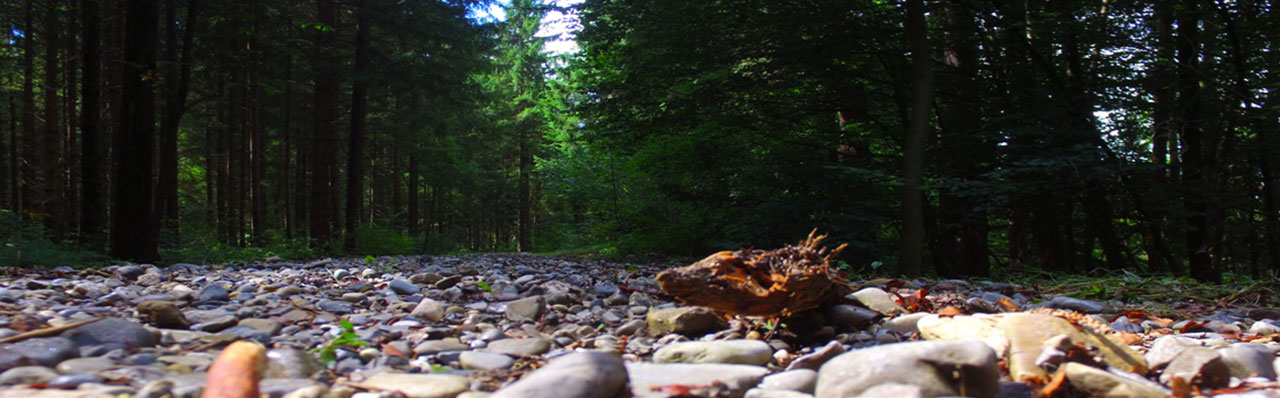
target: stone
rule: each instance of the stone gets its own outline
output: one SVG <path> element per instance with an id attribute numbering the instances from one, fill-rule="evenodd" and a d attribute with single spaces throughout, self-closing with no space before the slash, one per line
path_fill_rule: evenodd
<path id="1" fill-rule="evenodd" d="M 374 375 L 364 380 L 361 385 L 383 390 L 397 391 L 409 398 L 452 398 L 469 389 L 469 379 L 461 376 L 433 374 L 413 374 L 390 372 L 382 372 Z"/>
<path id="2" fill-rule="evenodd" d="M 545 298 L 539 295 L 508 302 L 505 314 L 507 318 L 513 321 L 536 321 L 540 319 L 545 311 L 546 307 L 546 303 Z"/>
<path id="3" fill-rule="evenodd" d="M 1089 314 L 1106 312 L 1107 309 L 1105 305 L 1094 301 L 1062 296 L 1058 296 L 1045 303 L 1045 306 L 1052 308 L 1065 309 L 1079 312 Z"/>
<path id="4" fill-rule="evenodd" d="M 1003 330 L 999 327 L 997 319 L 988 315 L 944 317 L 931 314 L 918 319 L 916 326 L 922 337 L 929 340 L 945 340 L 978 339 L 984 342 L 1000 356 L 1004 356 L 1009 346 L 1009 341 Z"/>
<path id="5" fill-rule="evenodd" d="M 886 397 L 903 398 L 924 398 L 924 392 L 919 386 L 896 383 L 886 383 L 871 387 L 856 396 L 855 398 L 882 398 Z"/>
<path id="6" fill-rule="evenodd" d="M 342 315 L 354 312 L 354 308 L 351 303 L 344 302 L 344 301 L 326 299 L 319 301 L 316 305 L 322 310 L 335 314 Z"/>
<path id="7" fill-rule="evenodd" d="M 915 333 L 919 333 L 918 322 L 931 314 L 922 312 L 917 313 L 902 315 L 886 321 L 883 326 L 889 330 L 902 335 L 907 335 Z"/>
<path id="8" fill-rule="evenodd" d="M 276 335 L 282 330 L 284 326 L 280 321 L 272 319 L 254 318 L 247 318 L 238 321 L 238 326 L 245 326 L 262 332 L 272 336 Z"/>
<path id="9" fill-rule="evenodd" d="M 11 388 L 9 389 L 0 389 L 0 398 L 116 398 L 121 395 L 134 395 L 132 394 L 118 394 L 108 390 L 104 391 L 90 391 L 78 390 L 70 391 L 51 389 L 37 389 Z M 110 386 L 114 389 L 120 387 Z"/>
<path id="10" fill-rule="evenodd" d="M 1049 376 L 1045 369 L 1038 366 L 1036 362 L 1044 349 L 1044 343 L 1055 336 L 1064 335 L 1074 344 L 1082 344 L 1095 347 L 1106 364 L 1127 372 L 1146 373 L 1148 368 L 1146 361 L 1137 353 L 1111 335 L 1098 334 L 1090 328 L 1078 329 L 1065 319 L 1048 315 L 1021 313 L 1008 313 L 994 316 L 1009 342 L 1007 364 L 1012 381 L 1047 380 Z"/>
<path id="11" fill-rule="evenodd" d="M 622 336 L 630 336 L 637 333 L 646 326 L 645 321 L 641 319 L 633 319 L 623 323 L 613 330 L 615 335 Z"/>
<path id="12" fill-rule="evenodd" d="M 1177 377 L 1203 388 L 1218 388 L 1227 386 L 1230 379 L 1230 370 L 1221 358 L 1216 350 L 1204 347 L 1189 347 L 1176 356 L 1164 370 L 1160 377 L 1160 382 L 1167 385 L 1171 383 L 1173 378 Z"/>
<path id="13" fill-rule="evenodd" d="M 817 371 L 810 369 L 797 369 L 773 374 L 765 377 L 758 387 L 762 389 L 773 390 L 788 390 L 802 392 L 811 394 L 814 392 L 817 380 Z"/>
<path id="14" fill-rule="evenodd" d="M 63 332 L 61 336 L 70 340 L 79 346 L 100 345 L 107 346 L 111 349 L 130 349 L 150 347 L 154 347 L 158 340 L 156 335 L 139 324 L 120 318 L 109 318 L 82 326 Z"/>
<path id="15" fill-rule="evenodd" d="M 840 304 L 828 307 L 825 311 L 825 315 L 830 325 L 835 327 L 840 330 L 860 330 L 870 325 L 876 318 L 880 317 L 880 313 L 863 307 L 845 304 Z"/>
<path id="16" fill-rule="evenodd" d="M 47 382 L 49 388 L 62 389 L 74 389 L 79 387 L 80 385 L 88 383 L 101 383 L 103 380 L 93 373 L 80 373 L 78 374 L 66 374 L 55 377 Z"/>
<path id="17" fill-rule="evenodd" d="M 207 319 L 192 325 L 189 327 L 194 330 L 212 333 L 222 331 L 236 325 L 238 322 L 238 318 L 235 315 L 229 314 Z"/>
<path id="18" fill-rule="evenodd" d="M 1153 342 L 1150 348 L 1145 355 L 1145 359 L 1148 363 L 1149 367 L 1156 370 L 1162 369 L 1166 366 L 1183 351 L 1188 348 L 1203 345 L 1200 340 L 1190 338 L 1176 335 L 1166 335 L 1158 338 Z"/>
<path id="19" fill-rule="evenodd" d="M 396 278 L 389 282 L 388 287 L 397 293 L 405 295 L 411 295 L 419 293 L 423 289 L 411 282 L 402 278 Z"/>
<path id="20" fill-rule="evenodd" d="M 277 348 L 267 351 L 266 356 L 267 361 L 263 375 L 264 378 L 279 378 L 283 379 L 298 378 L 307 378 L 324 370 L 323 365 L 317 361 L 315 357 L 303 350 L 291 348 Z"/>
<path id="21" fill-rule="evenodd" d="M 10 386 L 11 385 L 27 385 L 47 382 L 59 375 L 54 370 L 44 366 L 22 366 L 7 370 L 0 374 L 0 385 Z"/>
<path id="22" fill-rule="evenodd" d="M 367 296 L 363 293 L 355 292 L 349 292 L 344 294 L 339 298 L 343 301 L 350 303 L 357 304 L 365 300 Z"/>
<path id="23" fill-rule="evenodd" d="M 440 352 L 451 351 L 461 351 L 470 349 L 470 346 L 462 343 L 457 338 L 449 338 L 440 340 L 425 340 L 417 344 L 413 349 L 414 354 L 423 355 L 435 354 Z"/>
<path id="24" fill-rule="evenodd" d="M 909 312 L 895 301 L 893 296 L 881 289 L 873 287 L 869 287 L 850 294 L 848 297 L 856 300 L 866 307 L 879 313 L 888 316 L 895 316 L 907 313 Z"/>
<path id="25" fill-rule="evenodd" d="M 919 387 L 925 396 L 960 395 L 982 398 L 993 398 L 997 392 L 1001 375 L 996 365 L 997 355 L 984 343 L 978 340 L 954 340 L 950 341 L 921 341 L 874 346 L 841 354 L 824 364 L 818 372 L 818 378 L 815 394 L 816 398 L 840 398 L 856 396 L 877 385 L 888 383 L 912 385 Z"/>
<path id="26" fill-rule="evenodd" d="M 832 358 L 846 352 L 846 350 L 840 342 L 832 340 L 824 346 L 816 350 L 812 353 L 800 356 L 791 362 L 784 370 L 790 371 L 801 369 L 817 370 L 824 364 Z"/>
<path id="27" fill-rule="evenodd" d="M 685 363 L 726 363 L 762 366 L 768 363 L 772 358 L 773 349 L 767 343 L 757 340 L 704 341 L 680 342 L 665 346 L 654 352 L 653 362 L 664 363 L 678 362 Z"/>
<path id="28" fill-rule="evenodd" d="M 554 359 L 544 366 L 514 383 L 494 393 L 490 398 L 613 398 L 623 391 L 628 380 L 628 375 L 621 359 L 612 353 L 598 352 L 578 352 Z"/>
<path id="29" fill-rule="evenodd" d="M 441 279 L 435 283 L 433 287 L 436 289 L 442 290 L 447 289 L 456 285 L 462 280 L 462 277 L 458 275 L 451 275 Z"/>
<path id="30" fill-rule="evenodd" d="M 4 362 L 14 365 L 9 367 L 24 365 L 37 365 L 52 367 L 65 360 L 79 356 L 79 351 L 76 344 L 71 340 L 59 337 L 51 337 L 47 338 L 34 338 L 15 343 L 0 345 L 0 357 L 7 357 Z"/>
<path id="31" fill-rule="evenodd" d="M 1273 363 L 1276 357 L 1267 345 L 1256 343 L 1238 343 L 1217 350 L 1222 360 L 1229 370 L 1230 377 L 1243 379 L 1255 376 L 1275 381 L 1277 375 Z"/>
<path id="32" fill-rule="evenodd" d="M 329 387 L 325 385 L 317 385 L 313 386 L 305 387 L 286 394 L 281 398 L 326 398 L 330 391 Z"/>
<path id="33" fill-rule="evenodd" d="M 190 325 L 190 323 L 174 303 L 166 301 L 151 300 L 142 302 L 137 305 L 137 309 L 142 320 L 147 323 L 158 328 L 171 329 L 187 329 Z"/>
<path id="34" fill-rule="evenodd" d="M 459 362 L 464 369 L 477 370 L 493 370 L 508 369 L 514 365 L 514 361 L 511 357 L 504 354 L 482 351 L 463 351 L 459 357 Z"/>
<path id="35" fill-rule="evenodd" d="M 1099 398 L 1163 398 L 1171 395 L 1171 391 L 1158 384 L 1142 378 L 1134 374 L 1122 375 L 1113 373 L 1074 362 L 1068 362 L 1064 367 L 1067 380 L 1075 390 L 1082 392 L 1084 396 Z"/>
<path id="36" fill-rule="evenodd" d="M 745 392 L 744 398 L 813 398 L 812 394 L 788 390 L 776 390 L 757 388 L 753 388 Z"/>
<path id="37" fill-rule="evenodd" d="M 419 319 L 432 322 L 440 322 L 443 318 L 445 313 L 443 305 L 439 302 L 430 298 L 424 298 L 410 311 L 410 316 Z"/>
<path id="38" fill-rule="evenodd" d="M 303 294 L 304 292 L 301 288 L 297 286 L 290 285 L 277 289 L 275 293 L 280 296 L 287 298 L 296 295 Z"/>
<path id="39" fill-rule="evenodd" d="M 265 396 L 271 398 L 281 398 L 288 394 L 307 388 L 312 388 L 324 385 L 318 382 L 304 378 L 265 378 L 259 381 L 259 392 L 261 396 Z"/>
<path id="40" fill-rule="evenodd" d="M 199 303 L 220 302 L 230 301 L 230 293 L 222 283 L 210 283 L 200 290 L 195 297 L 195 302 Z"/>
<path id="41" fill-rule="evenodd" d="M 625 366 L 634 398 L 668 398 L 672 395 L 664 391 L 663 386 L 680 385 L 704 386 L 721 383 L 729 396 L 741 396 L 750 388 L 756 386 L 769 371 L 763 367 L 737 364 L 675 363 L 660 364 L 656 363 L 628 362 Z"/>
<path id="42" fill-rule="evenodd" d="M 651 311 L 646 317 L 646 322 L 650 336 L 658 337 L 671 333 L 676 333 L 693 337 L 700 336 L 727 328 L 728 324 L 721 317 L 705 307 L 678 307 Z"/>
<path id="43" fill-rule="evenodd" d="M 544 354 L 552 348 L 552 343 L 549 339 L 538 337 L 531 338 L 515 339 L 506 339 L 496 340 L 489 343 L 486 350 L 493 352 L 511 355 L 532 356 Z"/>
<path id="44" fill-rule="evenodd" d="M 55 370 L 59 373 L 65 375 L 87 373 L 92 374 L 116 366 L 115 362 L 109 359 L 102 357 L 90 357 L 88 358 L 76 358 L 64 360 L 56 365 Z"/>

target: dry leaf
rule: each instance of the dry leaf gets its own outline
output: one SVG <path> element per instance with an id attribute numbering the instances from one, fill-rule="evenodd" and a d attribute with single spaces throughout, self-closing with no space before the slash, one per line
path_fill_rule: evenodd
<path id="1" fill-rule="evenodd" d="M 1049 382 L 1035 394 L 1035 398 L 1048 398 L 1052 397 L 1063 396 L 1067 384 L 1065 383 L 1066 377 L 1065 370 L 1059 370 L 1054 374 Z"/>
<path id="2" fill-rule="evenodd" d="M 954 306 L 948 306 L 937 312 L 937 315 L 941 317 L 952 317 L 965 314 L 960 309 Z"/>
<path id="3" fill-rule="evenodd" d="M 392 345 L 388 344 L 383 344 L 381 347 L 384 353 L 391 356 L 402 357 L 406 356 L 406 354 Z"/>
<path id="4" fill-rule="evenodd" d="M 1009 312 L 1016 312 L 1021 311 L 1020 307 L 1013 303 L 1012 300 L 1007 297 L 1002 297 L 996 301 L 996 304 L 1006 311 Z"/>

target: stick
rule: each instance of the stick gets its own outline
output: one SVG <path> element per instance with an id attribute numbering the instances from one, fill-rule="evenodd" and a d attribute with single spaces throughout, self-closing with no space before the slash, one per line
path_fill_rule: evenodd
<path id="1" fill-rule="evenodd" d="M 58 334 L 64 331 L 96 322 L 107 318 L 96 318 L 94 319 L 68 324 L 56 327 L 34 330 L 17 335 L 5 338 L 0 338 L 0 344 L 21 341 L 32 338 L 43 337 Z"/>

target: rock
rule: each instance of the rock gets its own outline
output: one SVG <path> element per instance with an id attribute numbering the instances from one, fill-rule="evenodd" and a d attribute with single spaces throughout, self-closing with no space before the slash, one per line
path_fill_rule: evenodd
<path id="1" fill-rule="evenodd" d="M 841 330 L 860 330 L 870 325 L 874 320 L 880 316 L 878 312 L 862 307 L 845 304 L 839 304 L 827 308 L 825 312 L 829 324 Z"/>
<path id="2" fill-rule="evenodd" d="M 815 388 L 818 376 L 816 371 L 809 369 L 796 369 L 766 376 L 762 381 L 758 387 L 762 389 L 773 390 L 787 390 L 803 392 L 812 394 Z"/>
<path id="3" fill-rule="evenodd" d="M 409 277 L 408 281 L 414 284 L 423 284 L 430 285 L 434 284 L 439 281 L 443 278 L 440 274 L 432 272 L 427 272 L 425 273 L 421 273 L 415 274 Z"/>
<path id="4" fill-rule="evenodd" d="M 1063 296 L 1058 296 L 1045 303 L 1045 306 L 1052 308 L 1065 309 L 1079 312 L 1089 314 L 1106 312 L 1106 306 L 1100 303 L 1092 301 Z"/>
<path id="5" fill-rule="evenodd" d="M 441 340 L 425 340 L 417 344 L 413 349 L 414 354 L 421 355 L 427 355 L 447 351 L 461 351 L 471 349 L 468 345 L 461 343 L 457 338 L 448 338 Z"/>
<path id="6" fill-rule="evenodd" d="M 1145 359 L 1148 363 L 1149 367 L 1156 370 L 1162 369 L 1166 366 L 1184 350 L 1191 347 L 1202 346 L 1201 341 L 1186 337 L 1175 335 L 1166 335 L 1158 338 L 1152 343 L 1151 347 L 1145 355 Z"/>
<path id="7" fill-rule="evenodd" d="M 680 362 L 685 363 L 722 363 L 741 364 L 762 366 L 768 363 L 772 358 L 773 349 L 765 342 L 757 340 L 729 340 L 727 341 L 714 341 L 708 342 L 696 341 L 676 343 L 663 347 L 654 353 L 653 361 L 660 363 Z"/>
<path id="8" fill-rule="evenodd" d="M 263 374 L 263 378 L 280 378 L 284 379 L 295 378 L 308 378 L 324 369 L 323 365 L 317 361 L 315 357 L 303 350 L 288 348 L 276 348 L 266 352 L 267 363 Z"/>
<path id="9" fill-rule="evenodd" d="M 1000 356 L 1004 356 L 1009 346 L 1009 341 L 1004 331 L 999 327 L 997 319 L 988 315 L 942 317 L 930 314 L 923 317 L 917 321 L 917 328 L 923 338 L 930 340 L 945 340 L 978 339 L 984 342 Z"/>
<path id="10" fill-rule="evenodd" d="M 92 357 L 88 358 L 75 358 L 66 360 L 61 362 L 56 365 L 55 370 L 59 373 L 64 375 L 79 374 L 92 374 L 116 366 L 115 362 L 109 359 L 102 357 Z"/>
<path id="11" fill-rule="evenodd" d="M 674 394 L 665 393 L 663 386 L 679 385 L 706 386 L 715 383 L 722 383 L 728 395 L 734 397 L 741 396 L 748 389 L 758 384 L 768 372 L 767 368 L 757 366 L 733 364 L 692 364 L 678 363 L 662 364 L 638 362 L 629 362 L 624 365 L 630 380 L 631 392 L 634 398 L 667 398 Z"/>
<path id="12" fill-rule="evenodd" d="M 281 398 L 290 393 L 307 388 L 312 388 L 324 385 L 315 381 L 303 378 L 265 378 L 259 381 L 259 391 L 260 395 L 272 398 Z"/>
<path id="13" fill-rule="evenodd" d="M 919 333 L 918 322 L 925 317 L 929 316 L 932 314 L 922 312 L 918 313 L 908 314 L 896 317 L 885 322 L 884 325 L 887 329 L 899 334 L 906 335 L 914 333 Z"/>
<path id="14" fill-rule="evenodd" d="M 1238 343 L 1218 350 L 1218 354 L 1228 369 L 1231 377 L 1242 379 L 1254 376 L 1261 377 L 1274 381 L 1277 377 L 1273 362 L 1276 358 L 1271 349 L 1267 345 L 1255 343 Z"/>
<path id="15" fill-rule="evenodd" d="M 1280 334 L 1280 326 L 1264 320 L 1252 323 L 1248 331 L 1260 335 Z"/>
<path id="16" fill-rule="evenodd" d="M 251 318 L 239 320 L 238 325 L 248 327 L 262 332 L 272 336 L 278 334 L 284 326 L 281 322 L 273 319 Z"/>
<path id="17" fill-rule="evenodd" d="M 351 303 L 335 300 L 326 299 L 319 301 L 316 305 L 322 310 L 335 314 L 342 315 L 354 312 L 354 308 Z"/>
<path id="18" fill-rule="evenodd" d="M 551 341 L 545 338 L 537 337 L 532 338 L 514 339 L 503 339 L 490 342 L 487 347 L 488 351 L 504 354 L 514 355 L 531 356 L 544 354 L 549 351 L 552 345 Z"/>
<path id="19" fill-rule="evenodd" d="M 55 377 L 47 382 L 49 388 L 62 389 L 74 389 L 84 384 L 91 383 L 101 383 L 102 379 L 95 374 L 91 373 L 80 373 L 78 374 L 66 374 Z"/>
<path id="20" fill-rule="evenodd" d="M 831 341 L 824 346 L 816 350 L 813 353 L 801 356 L 792 361 L 785 370 L 790 371 L 800 369 L 818 370 L 825 363 L 836 356 L 845 353 L 846 349 L 837 341 Z"/>
<path id="21" fill-rule="evenodd" d="M 129 349 L 149 347 L 154 347 L 158 340 L 155 334 L 138 324 L 121 318 L 108 318 L 100 321 L 81 326 L 64 332 L 61 336 L 70 340 L 80 346 L 103 345 L 113 349 Z"/>
<path id="22" fill-rule="evenodd" d="M 1043 350 L 1045 341 L 1059 335 L 1065 335 L 1074 344 L 1084 344 L 1097 348 L 1100 355 L 1107 364 L 1126 372 L 1145 373 L 1148 368 L 1144 359 L 1126 345 L 1111 336 L 1098 334 L 1089 328 L 1078 329 L 1065 319 L 1048 315 L 1021 313 L 1009 313 L 994 316 L 1000 328 L 1008 338 L 1009 346 L 1007 361 L 1010 377 L 1015 381 L 1022 381 L 1043 379 L 1047 381 L 1049 374 L 1035 363 Z"/>
<path id="23" fill-rule="evenodd" d="M 314 385 L 316 386 L 305 387 L 294 391 L 284 395 L 282 398 L 326 398 L 330 391 L 329 387 L 324 385 Z"/>
<path id="24" fill-rule="evenodd" d="M 504 354 L 482 351 L 463 351 L 459 357 L 459 362 L 464 369 L 479 370 L 491 370 L 508 369 L 514 365 L 514 360 L 510 357 Z"/>
<path id="25" fill-rule="evenodd" d="M 291 285 L 277 289 L 275 293 L 280 296 L 286 298 L 304 293 L 304 291 L 299 287 Z"/>
<path id="26" fill-rule="evenodd" d="M 203 288 L 196 294 L 195 301 L 197 303 L 225 302 L 230 300 L 230 292 L 220 283 L 210 283 Z"/>
<path id="27" fill-rule="evenodd" d="M 236 325 L 238 322 L 238 318 L 234 315 L 229 314 L 207 319 L 190 326 L 191 329 L 206 332 L 213 333 L 221 331 Z"/>
<path id="28" fill-rule="evenodd" d="M 1160 382 L 1167 385 L 1171 383 L 1173 378 L 1177 377 L 1203 388 L 1218 388 L 1227 386 L 1230 379 L 1230 370 L 1221 358 L 1216 350 L 1204 347 L 1191 347 L 1184 350 L 1171 361 L 1160 377 Z"/>
<path id="29" fill-rule="evenodd" d="M 366 295 L 364 293 L 354 292 L 349 292 L 343 294 L 340 299 L 343 301 L 354 304 L 360 303 L 366 299 Z"/>
<path id="30" fill-rule="evenodd" d="M 47 382 L 59 375 L 54 370 L 44 366 L 22 366 L 7 370 L 0 374 L 0 385 L 10 386 L 11 385 L 27 385 Z"/>
<path id="31" fill-rule="evenodd" d="M 957 340 L 953 341 L 924 341 L 882 345 L 848 352 L 831 359 L 819 370 L 815 397 L 820 398 L 839 398 L 856 396 L 877 385 L 888 383 L 908 384 L 919 387 L 925 396 L 962 395 L 980 398 L 994 397 L 999 387 L 1000 372 L 996 365 L 996 354 L 983 342 L 976 340 Z"/>
<path id="32" fill-rule="evenodd" d="M 435 283 L 433 287 L 436 289 L 442 290 L 447 289 L 456 285 L 462 280 L 462 277 L 458 275 L 451 275 L 441 279 Z"/>
<path id="33" fill-rule="evenodd" d="M 401 278 L 396 278 L 389 282 L 388 287 L 399 294 L 408 295 L 418 294 L 422 290 L 420 287 L 409 281 Z"/>
<path id="34" fill-rule="evenodd" d="M 578 352 L 552 360 L 548 364 L 493 394 L 490 398 L 613 398 L 623 391 L 628 380 L 627 370 L 619 357 L 610 353 L 598 352 Z"/>
<path id="35" fill-rule="evenodd" d="M 896 383 L 887 383 L 874 386 L 857 395 L 856 398 L 882 398 L 886 397 L 905 398 L 924 398 L 923 391 L 919 386 Z"/>
<path id="36" fill-rule="evenodd" d="M 415 318 L 432 322 L 440 322 L 443 318 L 445 313 L 443 305 L 439 302 L 430 298 L 424 298 L 410 311 L 410 316 Z"/>
<path id="37" fill-rule="evenodd" d="M 757 388 L 752 388 L 745 393 L 744 398 L 813 398 L 812 394 L 788 390 L 776 390 Z"/>
<path id="38" fill-rule="evenodd" d="M 718 315 L 704 307 L 679 307 L 652 311 L 645 317 L 650 336 L 658 337 L 671 333 L 676 333 L 694 337 L 700 336 L 727 328 L 728 324 Z"/>
<path id="39" fill-rule="evenodd" d="M 886 316 L 895 316 L 907 313 L 908 311 L 896 302 L 893 296 L 881 289 L 873 287 L 869 287 L 860 290 L 849 295 L 848 297 L 856 300 L 868 308 Z"/>
<path id="40" fill-rule="evenodd" d="M 614 333 L 619 336 L 630 336 L 635 334 L 646 326 L 645 321 L 640 319 L 633 319 L 622 324 L 615 328 Z"/>
<path id="41" fill-rule="evenodd" d="M 1064 367 L 1067 379 L 1075 390 L 1082 392 L 1084 396 L 1100 398 L 1163 398 L 1171 395 L 1171 391 L 1158 384 L 1132 374 L 1126 375 L 1121 375 L 1073 362 L 1069 362 Z"/>
<path id="42" fill-rule="evenodd" d="M 364 381 L 360 384 L 382 390 L 398 391 L 409 398 L 452 398 L 469 389 L 469 381 L 466 377 L 450 375 L 428 374 L 412 374 L 388 372 L 375 374 Z"/>
<path id="43" fill-rule="evenodd" d="M 142 320 L 147 323 L 158 328 L 171 329 L 187 329 L 190 325 L 190 323 L 174 303 L 166 301 L 145 301 L 137 304 L 137 309 Z"/>
<path id="44" fill-rule="evenodd" d="M 515 321 L 536 321 L 540 319 L 545 311 L 546 305 L 545 298 L 539 295 L 513 301 L 508 303 L 505 313 L 508 319 Z"/>
<path id="45" fill-rule="evenodd" d="M 114 271 L 115 275 L 125 280 L 130 280 L 142 275 L 147 269 L 139 265 L 131 264 L 118 267 Z"/>
<path id="46" fill-rule="evenodd" d="M 52 389 L 35 389 L 14 388 L 10 389 L 0 389 L 0 398 L 116 398 L 120 395 L 134 395 L 114 393 L 110 390 L 100 391 L 68 391 Z M 111 385 L 111 388 L 120 388 Z M 133 390 L 129 389 L 130 393 Z"/>
<path id="47" fill-rule="evenodd" d="M 37 365 L 52 367 L 65 360 L 79 356 L 79 350 L 74 342 L 65 338 L 56 337 L 48 338 L 35 338 L 16 343 L 0 345 L 0 357 L 6 357 L 5 363 L 13 365 L 12 367 L 24 365 Z"/>

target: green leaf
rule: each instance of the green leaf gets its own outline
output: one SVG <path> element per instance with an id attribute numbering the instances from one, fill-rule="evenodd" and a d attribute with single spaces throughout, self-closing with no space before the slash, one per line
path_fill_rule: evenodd
<path id="1" fill-rule="evenodd" d="M 487 292 L 492 292 L 492 288 L 490 285 L 483 281 L 477 281 L 476 283 L 479 287 Z"/>
<path id="2" fill-rule="evenodd" d="M 377 261 L 376 260 L 374 257 L 370 255 L 366 255 L 364 259 L 365 263 L 368 264 L 373 264 Z"/>

